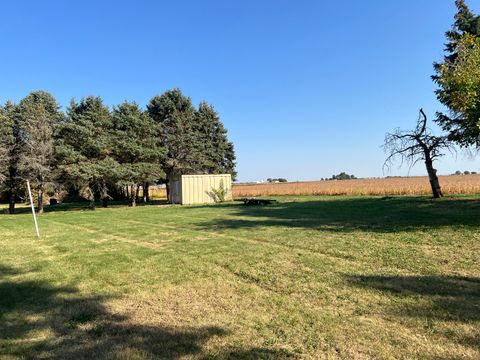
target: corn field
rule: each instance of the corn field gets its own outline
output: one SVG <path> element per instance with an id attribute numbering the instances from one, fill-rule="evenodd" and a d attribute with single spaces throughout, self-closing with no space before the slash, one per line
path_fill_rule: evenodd
<path id="1" fill-rule="evenodd" d="M 354 196 L 365 195 L 426 195 L 431 193 L 428 177 L 401 177 L 397 178 L 365 179 L 301 182 L 279 183 L 255 184 L 233 185 L 233 194 L 235 198 L 261 196 L 302 195 L 350 195 Z M 442 176 L 439 177 L 440 184 L 445 195 L 461 194 L 476 194 L 480 193 L 480 174 L 476 175 Z"/>

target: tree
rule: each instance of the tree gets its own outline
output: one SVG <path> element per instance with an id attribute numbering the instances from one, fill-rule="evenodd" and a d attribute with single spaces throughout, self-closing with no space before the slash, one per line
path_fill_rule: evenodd
<path id="1" fill-rule="evenodd" d="M 22 133 L 22 147 L 18 167 L 20 173 L 23 179 L 30 180 L 33 186 L 37 191 L 37 209 L 38 213 L 43 213 L 43 200 L 45 185 L 51 182 L 54 179 L 52 173 L 54 165 L 54 141 L 53 136 L 54 126 L 58 124 L 62 117 L 58 104 L 52 95 L 43 91 L 36 91 L 31 93 L 20 102 L 18 108 L 19 123 Z"/>
<path id="2" fill-rule="evenodd" d="M 427 127 L 427 117 L 422 109 L 421 109 L 415 130 L 408 131 L 397 129 L 392 133 L 387 133 L 385 138 L 384 149 L 388 156 L 384 164 L 387 168 L 393 161 L 399 159 L 401 163 L 406 162 L 412 166 L 419 161 L 423 160 L 425 164 L 431 186 L 433 197 L 436 198 L 443 196 L 437 174 L 437 170 L 433 166 L 433 162 L 438 158 L 444 155 L 444 149 L 452 150 L 451 143 L 447 136 L 433 136 Z"/>
<path id="3" fill-rule="evenodd" d="M 235 165 L 235 154 L 233 144 L 228 141 L 227 132 L 216 111 L 213 106 L 204 101 L 199 105 L 198 109 L 195 113 L 195 123 L 200 139 L 199 143 L 201 147 L 200 149 L 202 157 L 202 171 L 209 174 L 231 174 L 234 181 L 236 176 Z"/>
<path id="4" fill-rule="evenodd" d="M 142 184 L 144 193 L 148 193 L 148 184 L 157 180 L 165 176 L 161 166 L 165 156 L 165 150 L 160 146 L 160 142 L 157 136 L 157 126 L 148 115 L 148 114 L 142 111 L 136 103 L 125 102 L 114 108 L 112 113 L 113 123 L 113 137 L 114 141 L 113 154 L 116 161 L 120 164 L 121 178 L 123 185 L 130 186 L 130 197 L 132 206 L 136 205 L 136 195 L 139 184 Z"/>
<path id="5" fill-rule="evenodd" d="M 166 174 L 167 186 L 167 196 L 169 192 L 168 182 L 175 177 L 187 173 L 202 173 L 203 158 L 200 141 L 195 123 L 195 110 L 189 97 L 184 96 L 179 89 L 173 89 L 151 99 L 147 107 L 148 113 L 154 122 L 158 124 L 158 134 L 160 145 L 166 149 L 166 155 L 162 164 Z"/>
<path id="6" fill-rule="evenodd" d="M 11 141 L 11 133 L 12 127 L 7 116 L 4 111 L 3 106 L 0 106 L 0 188 L 7 177 L 8 168 L 9 160 L 9 145 Z"/>
<path id="7" fill-rule="evenodd" d="M 480 140 L 480 57 L 480 16 L 474 15 L 463 0 L 457 0 L 456 5 L 458 10 L 451 30 L 446 33 L 447 41 L 443 63 L 434 63 L 435 73 L 432 77 L 439 87 L 436 91 L 437 99 L 449 109 L 448 115 L 438 111 L 436 121 L 444 131 L 448 133 L 450 140 L 454 141 L 464 148 L 471 145 L 480 146 Z"/>
<path id="8" fill-rule="evenodd" d="M 355 179 L 357 178 L 353 175 L 354 174 L 350 175 L 345 172 L 341 172 L 341 173 L 337 175 L 334 175 L 329 179 L 326 180 L 346 180 Z"/>
<path id="9" fill-rule="evenodd" d="M 56 150 L 59 163 L 60 177 L 64 183 L 79 190 L 81 196 L 90 201 L 90 208 L 95 209 L 95 199 L 102 199 L 105 207 L 110 198 L 109 187 L 115 187 L 121 175 L 121 169 L 118 163 L 113 158 L 112 118 L 109 110 L 100 97 L 89 96 L 83 99 L 78 103 L 72 100 L 67 111 L 68 118 L 59 125 L 56 134 L 57 143 Z"/>
<path id="10" fill-rule="evenodd" d="M 0 139 L 1 165 L 0 172 L 1 170 L 4 184 L 3 188 L 8 199 L 9 205 L 8 210 L 10 214 L 14 214 L 15 210 L 16 200 L 24 190 L 19 171 L 19 163 L 23 141 L 21 128 L 19 122 L 18 107 L 11 102 L 7 102 L 2 109 L 0 116 Z"/>

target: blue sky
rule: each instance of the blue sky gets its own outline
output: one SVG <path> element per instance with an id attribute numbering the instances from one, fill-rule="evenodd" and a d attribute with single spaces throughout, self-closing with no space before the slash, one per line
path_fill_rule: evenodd
<path id="1" fill-rule="evenodd" d="M 420 106 L 432 117 L 440 107 L 433 93 L 435 87 L 430 78 L 433 60 L 441 60 L 445 33 L 451 25 L 455 11 L 454 0 L 386 0 L 305 1 L 301 0 L 133 1 L 3 1 L 1 9 L 0 103 L 10 99 L 17 101 L 34 89 L 50 90 L 64 107 L 72 97 L 79 98 L 88 95 L 100 95 L 110 106 L 125 100 L 135 100 L 144 107 L 151 97 L 173 87 L 180 87 L 197 105 L 202 99 L 212 103 L 219 112 L 236 147 L 240 180 L 257 180 L 269 177 L 285 177 L 291 180 L 317 179 L 344 171 L 363 177 L 382 176 L 383 152 L 380 147 L 385 133 L 396 127 L 413 128 Z M 457 158 L 448 157 L 437 164 L 440 173 L 448 174 L 458 169 L 480 171 L 480 162 L 459 154 Z M 393 169 L 386 175 L 407 175 L 408 167 Z M 424 174 L 422 167 L 415 167 L 409 174 Z M 473 11 L 480 12 L 480 5 L 470 0 Z"/>

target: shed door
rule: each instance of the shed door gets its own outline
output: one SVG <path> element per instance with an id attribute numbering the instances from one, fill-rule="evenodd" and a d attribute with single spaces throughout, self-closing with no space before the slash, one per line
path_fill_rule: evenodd
<path id="1" fill-rule="evenodd" d="M 181 182 L 178 180 L 174 180 L 170 182 L 170 202 L 176 204 L 182 203 L 181 202 Z"/>

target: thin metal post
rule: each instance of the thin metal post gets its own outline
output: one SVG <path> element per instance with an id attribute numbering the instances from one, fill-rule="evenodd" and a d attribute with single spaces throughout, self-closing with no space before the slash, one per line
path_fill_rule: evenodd
<path id="1" fill-rule="evenodd" d="M 38 225 L 35 212 L 32 196 L 30 185 L 29 181 L 27 179 L 27 187 L 29 195 L 30 202 L 33 218 L 34 220 L 36 237 L 39 238 L 39 232 Z"/>

